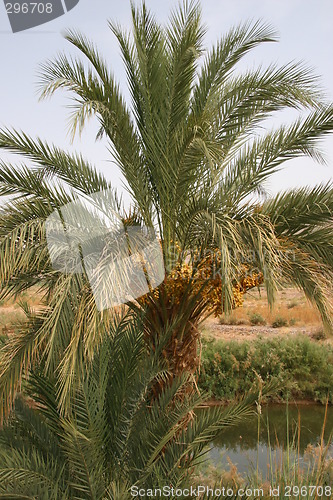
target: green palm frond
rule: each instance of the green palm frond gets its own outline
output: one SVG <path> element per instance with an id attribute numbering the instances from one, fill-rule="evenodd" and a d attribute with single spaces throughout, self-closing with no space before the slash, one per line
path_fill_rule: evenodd
<path id="1" fill-rule="evenodd" d="M 40 186 L 36 183 L 41 183 L 51 177 L 65 183 L 71 187 L 85 194 L 89 194 L 98 190 L 103 190 L 112 189 L 110 183 L 91 165 L 83 159 L 81 155 L 77 154 L 71 155 L 54 146 L 50 146 L 40 139 L 34 140 L 22 132 L 5 130 L 0 130 L 0 148 L 16 154 L 22 155 L 33 163 L 39 170 L 30 172 L 26 167 L 15 173 L 19 180 L 17 180 L 17 188 L 22 185 L 22 188 L 28 184 L 31 176 L 32 186 L 37 190 Z M 2 175 L 2 183 L 15 184 L 14 173 L 8 166 Z M 45 197 L 45 187 L 39 194 Z"/>
<path id="2" fill-rule="evenodd" d="M 253 411 L 253 406 L 258 394 L 255 389 L 239 403 L 224 409 L 216 408 L 209 411 L 197 410 L 204 398 L 196 395 L 187 396 L 182 405 L 177 395 L 186 387 L 186 376 L 178 377 L 170 386 L 166 386 L 157 399 L 152 399 L 152 390 L 157 376 L 163 377 L 164 370 L 158 353 L 148 352 L 141 327 L 141 319 L 131 313 L 116 318 L 93 361 L 85 367 L 84 375 L 73 396 L 70 415 L 63 417 L 59 411 L 59 404 L 54 385 L 55 380 L 34 371 L 24 387 L 25 395 L 17 398 L 14 412 L 8 422 L 0 432 L 1 451 L 0 456 L 0 491 L 40 498 L 111 498 L 119 488 L 124 496 L 131 486 L 148 487 L 153 484 L 188 484 L 188 467 L 193 468 L 202 457 L 209 442 L 226 428 Z M 190 413 L 192 417 L 187 426 L 183 424 Z M 273 388 L 267 387 L 264 391 L 269 392 Z"/>
<path id="3" fill-rule="evenodd" d="M 272 27 L 262 22 L 258 21 L 253 24 L 249 22 L 231 29 L 226 36 L 222 38 L 206 57 L 197 83 L 194 90 L 193 106 L 192 109 L 195 116 L 204 115 L 206 109 L 215 104 L 218 99 L 218 93 L 222 90 L 223 85 L 230 75 L 235 66 L 244 55 L 249 51 L 262 43 L 277 41 L 276 32 Z"/>

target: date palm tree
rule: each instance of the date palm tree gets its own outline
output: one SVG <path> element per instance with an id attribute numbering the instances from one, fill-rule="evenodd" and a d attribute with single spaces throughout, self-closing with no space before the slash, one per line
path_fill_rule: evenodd
<path id="1" fill-rule="evenodd" d="M 203 44 L 205 34 L 199 4 L 185 1 L 171 16 L 167 26 L 161 26 L 144 4 L 139 9 L 132 5 L 132 30 L 128 33 L 115 23 L 110 23 L 110 29 L 117 38 L 126 70 L 131 103 L 126 102 L 114 75 L 94 45 L 78 32 L 68 31 L 65 38 L 81 54 L 78 58 L 63 54 L 41 66 L 41 97 L 49 97 L 59 89 L 68 90 L 73 99 L 72 132 L 80 131 L 90 117 L 97 117 L 100 125 L 98 137 L 106 139 L 111 155 L 127 182 L 135 213 L 146 226 L 155 227 L 163 250 L 166 278 L 157 293 L 151 293 L 139 307 L 146 309 L 145 334 L 151 338 L 171 330 L 169 347 L 165 352 L 170 361 L 168 370 L 176 375 L 197 366 L 197 324 L 209 305 L 209 281 L 185 280 L 178 302 L 174 300 L 174 271 L 189 263 L 194 276 L 206 258 L 206 250 L 218 251 L 222 310 L 228 311 L 234 306 L 234 287 L 244 266 L 263 275 L 269 303 L 273 303 L 278 287 L 285 282 L 298 286 L 317 307 L 328 330 L 332 330 L 331 286 L 333 275 L 333 192 L 331 183 L 284 192 L 274 197 L 264 196 L 266 180 L 292 158 L 306 156 L 323 162 L 319 141 L 333 130 L 333 106 L 324 99 L 318 79 L 304 64 L 292 63 L 239 71 L 238 62 L 259 45 L 278 40 L 275 31 L 263 22 L 245 23 L 233 28 L 208 51 Z M 1 352 L 0 371 L 1 415 L 8 412 L 23 374 L 43 360 L 45 373 L 56 373 L 60 405 L 64 408 L 83 366 L 92 359 L 105 334 L 112 314 L 108 311 L 97 312 L 86 275 L 61 273 L 51 267 L 45 236 L 45 218 L 82 194 L 112 189 L 112 184 L 81 156 L 69 153 L 16 130 L 0 130 L 0 148 L 24 157 L 28 163 L 17 165 L 1 162 L 0 194 L 10 198 L 1 208 L 0 243 L 0 277 L 2 297 L 19 293 L 36 285 L 45 295 L 45 307 L 23 327 L 10 336 Z M 288 108 L 299 111 L 299 119 L 288 125 L 266 127 L 267 119 Z"/>

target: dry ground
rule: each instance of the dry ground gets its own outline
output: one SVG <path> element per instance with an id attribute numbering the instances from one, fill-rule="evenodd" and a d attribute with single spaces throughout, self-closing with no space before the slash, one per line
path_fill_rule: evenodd
<path id="1" fill-rule="evenodd" d="M 202 324 L 201 329 L 204 336 L 217 339 L 230 340 L 253 340 L 259 337 L 271 337 L 279 335 L 293 335 L 304 334 L 318 340 L 323 340 L 325 336 L 321 320 L 318 312 L 306 298 L 302 292 L 292 288 L 288 288 L 279 292 L 278 298 L 272 310 L 268 306 L 265 290 L 253 289 L 246 294 L 243 306 L 233 311 L 229 317 L 215 318 L 211 317 Z M 287 324 L 284 326 L 274 328 L 272 325 L 278 318 Z M 252 324 L 258 317 L 266 324 Z M 329 338 L 328 342 L 333 341 Z"/>

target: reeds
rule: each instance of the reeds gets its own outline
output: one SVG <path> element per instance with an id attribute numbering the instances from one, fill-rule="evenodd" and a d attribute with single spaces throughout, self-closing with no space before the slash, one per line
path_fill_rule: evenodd
<path id="1" fill-rule="evenodd" d="M 318 443 L 308 445 L 303 453 L 301 446 L 301 431 L 302 425 L 300 412 L 298 412 L 297 422 L 291 422 L 289 404 L 286 405 L 286 436 L 283 444 L 278 438 L 277 433 L 272 437 L 267 414 L 267 435 L 268 439 L 267 454 L 267 471 L 260 471 L 259 462 L 259 453 L 257 453 L 257 461 L 251 467 L 246 477 L 242 476 L 238 471 L 236 465 L 229 462 L 230 471 L 221 470 L 221 466 L 208 465 L 203 474 L 198 475 L 197 480 L 198 484 L 209 484 L 213 489 L 223 486 L 232 488 L 235 494 L 231 497 L 235 500 L 261 498 L 265 500 L 280 499 L 308 500 L 333 499 L 333 458 L 330 454 L 332 442 L 332 432 L 325 438 L 327 434 L 327 417 L 328 401 L 327 399 L 320 437 Z M 260 398 L 257 404 L 258 415 L 257 424 L 257 450 L 259 450 L 262 424 L 262 417 L 260 411 Z M 237 492 L 246 490 L 260 492 L 258 497 L 241 495 Z M 209 496 L 201 496 L 202 500 Z M 291 428 L 295 425 L 291 434 Z"/>
<path id="2" fill-rule="evenodd" d="M 333 459 L 330 455 L 330 449 L 332 441 L 332 431 L 325 442 L 324 438 L 327 422 L 328 399 L 327 399 L 320 438 L 320 442 L 316 445 L 309 444 L 302 457 L 301 448 L 301 417 L 299 411 L 295 430 L 290 437 L 290 422 L 288 401 L 286 407 L 286 440 L 284 446 L 275 435 L 275 442 L 272 446 L 268 418 L 267 416 L 268 448 L 268 460 L 266 477 L 259 473 L 259 468 L 257 462 L 255 472 L 249 475 L 248 482 L 263 489 L 264 493 L 263 498 L 269 498 L 284 499 L 289 497 L 298 500 L 312 500 L 320 498 L 333 498 Z M 258 437 L 260 423 L 258 420 Z"/>

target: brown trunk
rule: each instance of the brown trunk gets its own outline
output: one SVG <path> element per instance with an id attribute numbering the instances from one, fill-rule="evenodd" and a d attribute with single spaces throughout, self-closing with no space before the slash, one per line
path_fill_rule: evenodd
<path id="1" fill-rule="evenodd" d="M 144 309 L 143 320 L 144 331 L 148 347 L 157 350 L 162 343 L 161 353 L 165 366 L 169 373 L 166 383 L 170 383 L 177 377 L 184 374 L 189 374 L 190 378 L 189 387 L 187 392 L 196 389 L 196 380 L 200 363 L 200 334 L 198 328 L 199 323 L 210 314 L 220 315 L 222 311 L 221 304 L 221 279 L 217 277 L 207 279 L 209 272 L 205 274 L 201 272 L 199 275 L 205 278 L 197 278 L 191 274 L 191 268 L 185 265 L 171 273 L 158 288 L 140 300 L 140 305 Z M 262 283 L 262 275 L 258 273 L 248 274 L 240 276 L 239 282 L 234 284 L 234 307 L 241 305 L 243 296 L 246 291 Z M 162 391 L 165 383 L 157 382 L 155 389 L 155 396 Z"/>

